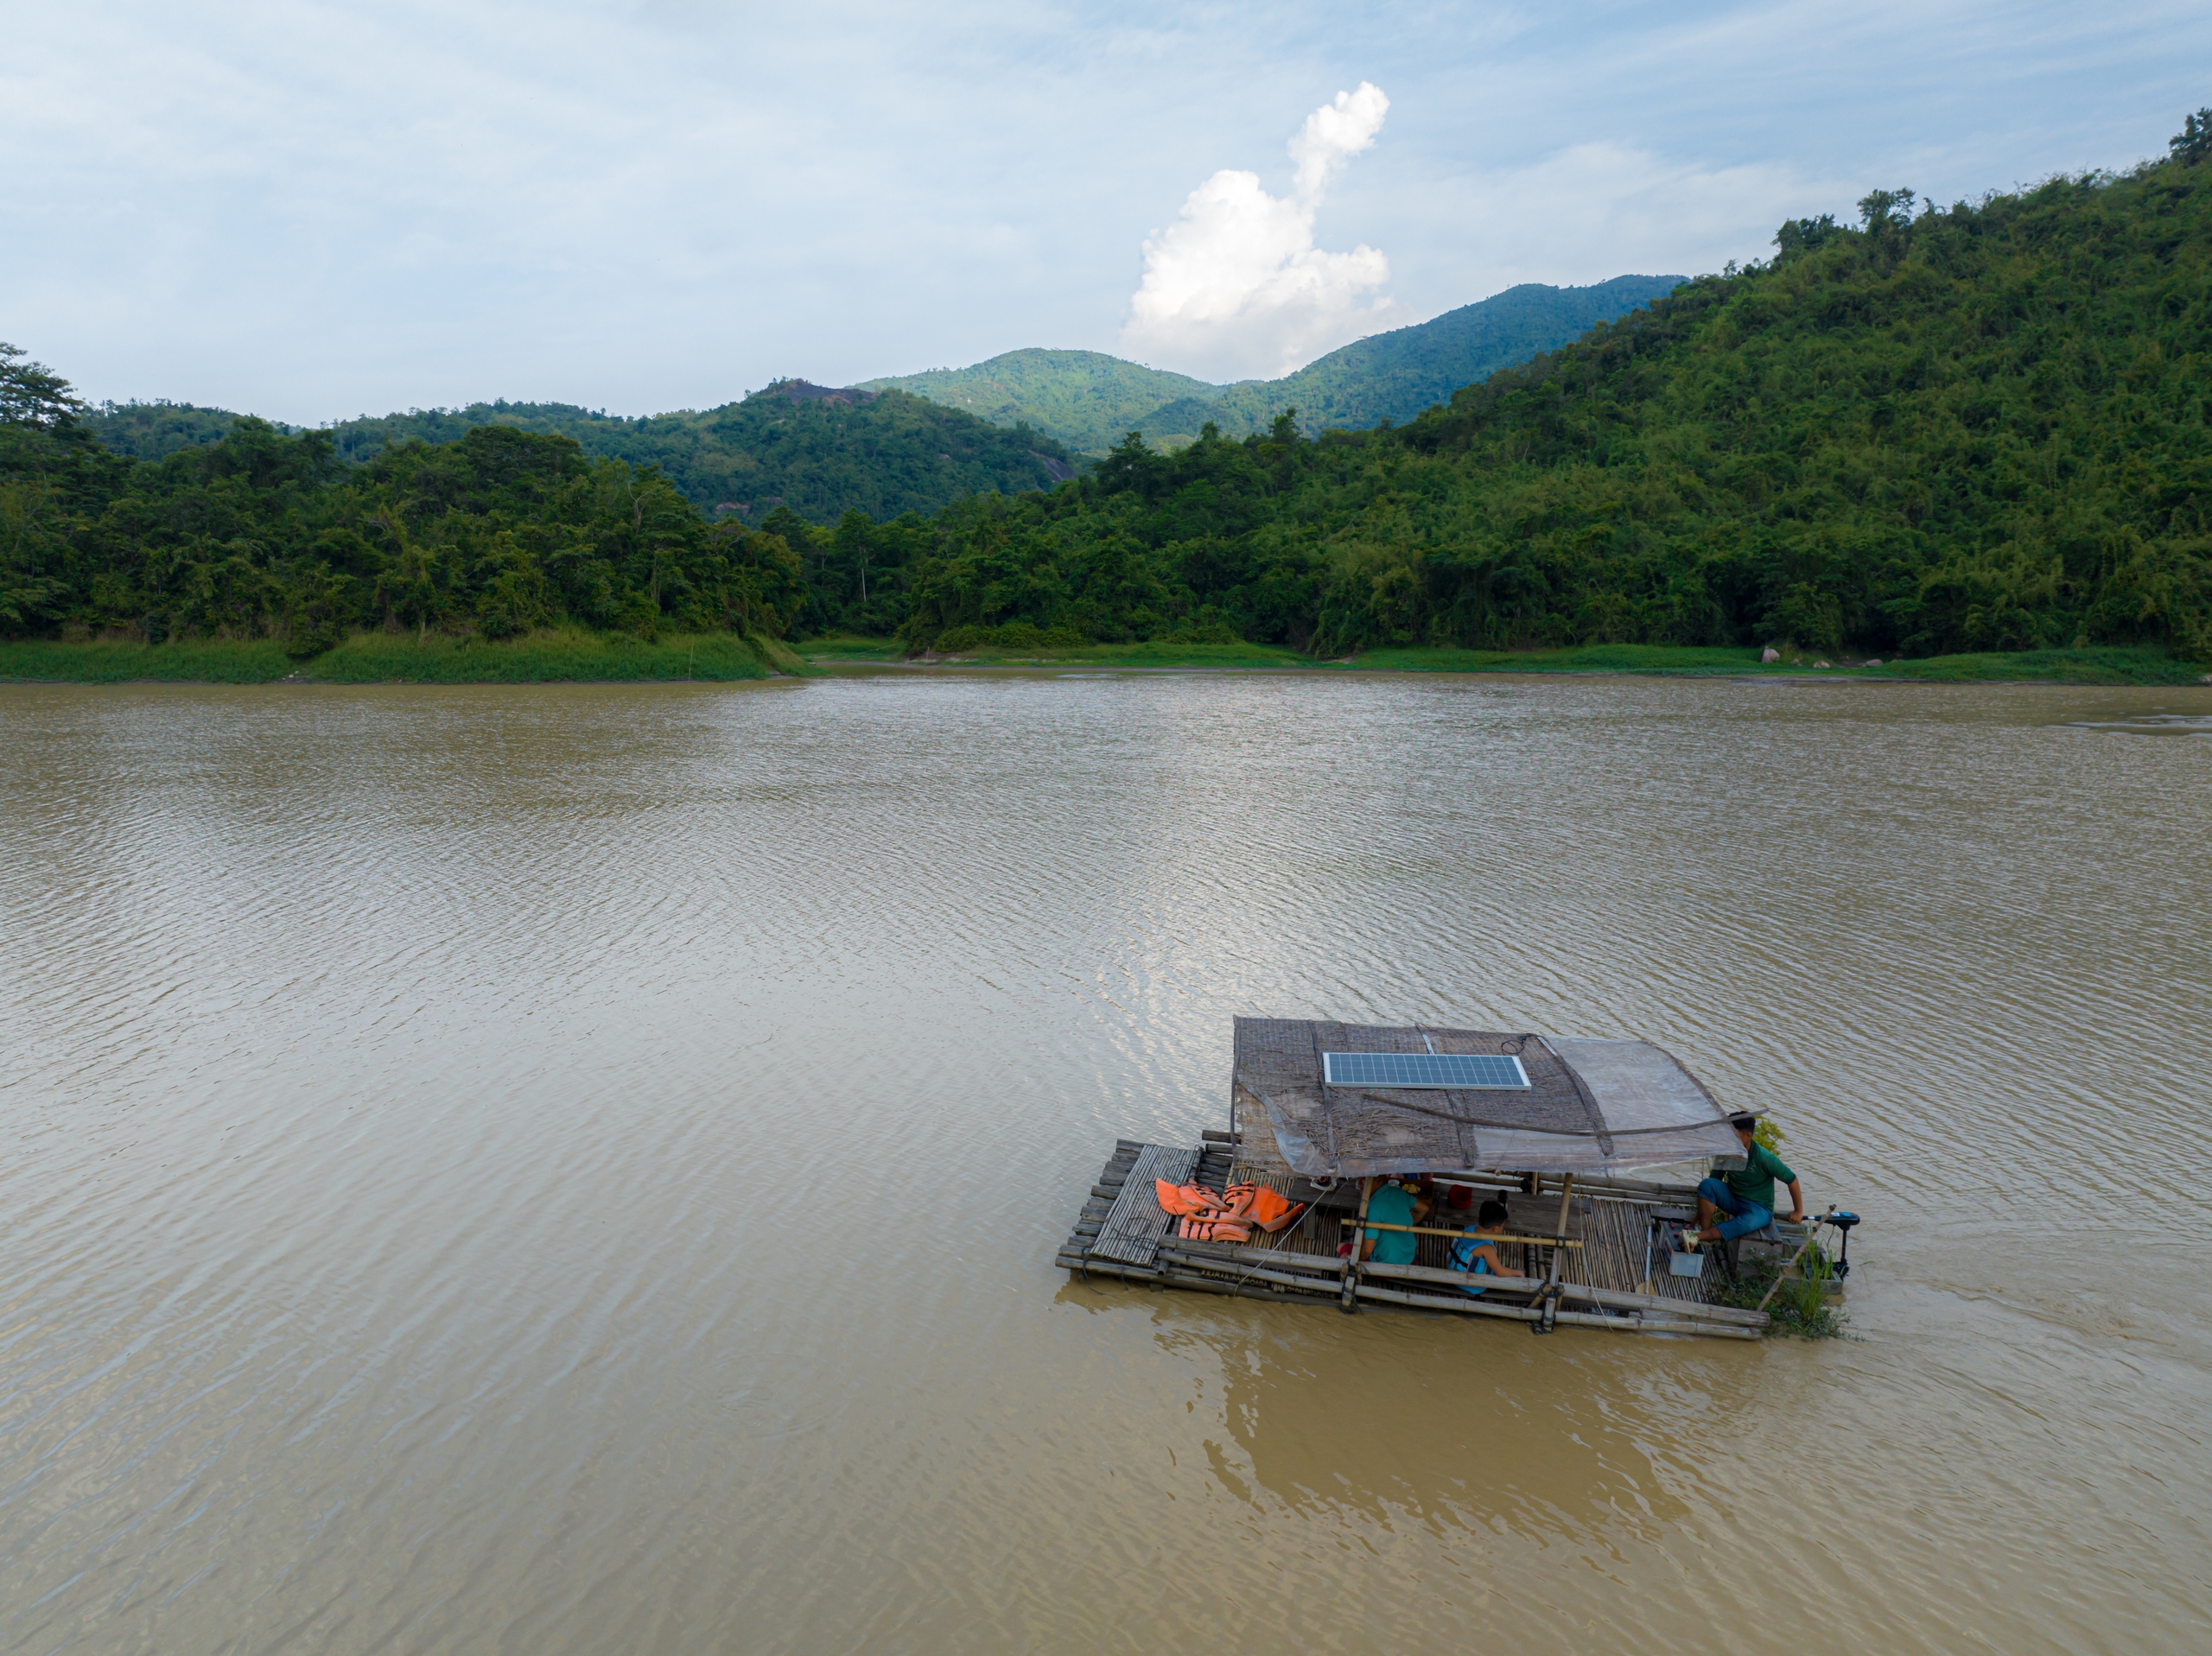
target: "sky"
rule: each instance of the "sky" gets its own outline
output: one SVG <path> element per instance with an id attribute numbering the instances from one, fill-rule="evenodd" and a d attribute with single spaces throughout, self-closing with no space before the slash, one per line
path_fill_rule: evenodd
<path id="1" fill-rule="evenodd" d="M 485 399 L 556 400 L 632 414 L 719 404 L 786 375 L 833 384 L 968 364 L 1024 346 L 1100 350 L 1211 379 L 1274 376 L 1363 334 L 1420 321 L 1522 282 L 1582 284 L 1623 274 L 1697 274 L 1764 256 L 1783 217 L 1837 213 L 1874 187 L 1907 187 L 1944 201 L 2160 154 L 2186 111 L 2212 102 L 2212 6 L 2009 0 L 1497 4 L 1186 4 L 842 0 L 485 0 L 0 3 L 0 333 L 100 399 L 170 397 L 306 423 Z"/>

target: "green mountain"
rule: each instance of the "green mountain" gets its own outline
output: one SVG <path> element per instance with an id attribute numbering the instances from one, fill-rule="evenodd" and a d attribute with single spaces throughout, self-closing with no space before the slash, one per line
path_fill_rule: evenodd
<path id="1" fill-rule="evenodd" d="M 1089 352 L 1031 349 L 1012 352 L 968 368 L 867 381 L 870 388 L 902 390 L 1005 425 L 1024 421 L 1084 454 L 1100 456 L 1133 428 L 1158 446 L 1173 448 L 1194 441 L 1209 420 L 1230 438 L 1262 431 L 1284 410 L 1295 407 L 1307 432 L 1409 420 L 1458 388 L 1570 341 L 1596 323 L 1612 320 L 1669 291 L 1682 277 L 1625 276 L 1588 287 L 1563 289 L 1528 283 L 1422 323 L 1371 336 L 1335 351 L 1285 378 L 1218 385 Z"/>
<path id="2" fill-rule="evenodd" d="M 1002 425 L 1025 422 L 1084 454 L 1099 454 L 1165 405 L 1185 398 L 1205 403 L 1219 397 L 1225 388 L 1183 375 L 1153 369 L 1096 352 L 1030 348 L 1008 352 L 975 365 L 861 382 L 870 389 L 902 390 Z"/>
<path id="3" fill-rule="evenodd" d="M 1077 459 L 1058 442 L 1017 424 L 1011 429 L 949 407 L 897 392 L 830 389 L 792 379 L 719 408 L 628 419 L 567 404 L 497 403 L 353 419 L 327 428 L 337 459 L 359 465 L 403 441 L 451 443 L 478 426 L 494 425 L 575 439 L 586 456 L 656 466 L 702 512 L 758 524 L 781 505 L 811 522 L 830 523 L 854 509 L 878 518 L 934 511 L 969 493 L 1045 488 L 1073 474 Z M 182 403 L 105 404 L 84 422 L 111 451 L 149 460 L 221 440 L 240 416 Z"/>
<path id="4" fill-rule="evenodd" d="M 1916 212 L 1911 191 L 1871 192 L 1855 228 L 1825 217 L 1783 225 L 1772 262 L 1684 284 L 1669 296 L 1389 429 L 1204 440 L 1166 455 L 1136 440 L 1052 494 L 950 507 L 927 534 L 877 546 L 857 533 L 839 537 L 874 558 L 874 602 L 905 607 L 901 632 L 914 648 L 1062 637 L 1189 639 L 1236 637 L 1339 655 L 1361 647 L 1424 644 L 1495 648 L 1608 643 L 1737 645 L 1769 642 L 1890 656 L 2113 644 L 2158 645 L 2212 661 L 2212 111 L 2192 119 L 2165 162 Z M 810 571 L 817 603 L 836 619 L 850 578 L 835 546 Z"/>
<path id="5" fill-rule="evenodd" d="M 1246 383 L 1226 388 L 1218 405 L 1240 422 L 1236 426 L 1216 416 L 1225 436 L 1264 430 L 1279 412 L 1295 407 L 1306 430 L 1364 428 L 1386 421 L 1402 422 L 1448 399 L 1453 390 L 1567 344 L 1601 322 L 1611 321 L 1668 294 L 1686 278 L 1629 275 L 1580 289 L 1525 283 L 1421 323 L 1367 337 L 1325 355 L 1294 374 L 1270 382 Z"/>
<path id="6" fill-rule="evenodd" d="M 356 418 L 329 426 L 338 459 L 360 465 L 397 441 L 453 442 L 480 424 L 575 438 L 587 456 L 658 466 L 701 511 L 759 523 L 779 505 L 823 525 L 855 509 L 878 520 L 937 510 L 970 493 L 1043 489 L 1072 475 L 1083 454 L 1103 454 L 1132 428 L 1168 448 L 1194 441 L 1208 420 L 1232 437 L 1263 430 L 1284 408 L 1297 407 L 1307 430 L 1405 420 L 1499 366 L 1524 360 L 1669 289 L 1678 278 L 1626 276 L 1585 289 L 1522 286 L 1420 325 L 1376 335 L 1332 352 L 1285 379 L 1221 386 L 1090 352 L 1020 350 L 972 367 L 872 382 L 841 391 L 789 380 L 714 409 L 627 418 L 569 404 L 498 402 Z M 221 441 L 241 416 L 229 410 L 158 401 L 102 404 L 82 421 L 111 452 L 151 461 Z"/>

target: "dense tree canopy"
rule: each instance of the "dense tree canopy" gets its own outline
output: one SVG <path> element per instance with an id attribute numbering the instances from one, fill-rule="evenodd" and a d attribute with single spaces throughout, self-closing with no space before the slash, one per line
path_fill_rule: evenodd
<path id="1" fill-rule="evenodd" d="M 781 382 L 720 408 L 631 418 L 563 403 L 491 403 L 346 420 L 328 427 L 338 458 L 357 465 L 409 440 L 449 443 L 478 426 L 493 424 L 575 439 L 586 456 L 654 466 L 703 514 L 757 525 L 780 505 L 824 526 L 854 508 L 881 519 L 909 511 L 931 511 L 979 490 L 1009 493 L 1047 486 L 1074 473 L 1077 456 L 1054 441 L 1019 424 L 1008 428 L 903 393 L 826 388 L 796 380 Z M 162 459 L 181 447 L 220 441 L 240 416 L 172 403 L 105 403 L 86 417 L 106 447 L 142 459 Z"/>
<path id="2" fill-rule="evenodd" d="M 1368 644 L 1762 642 L 1916 654 L 2097 642 L 2164 643 L 2202 656 L 2212 644 L 2212 174 L 2196 117 L 2169 161 L 2122 177 L 2082 176 L 1942 210 L 1901 189 L 1871 192 L 1854 229 L 1822 217 L 1784 225 L 1772 263 L 1700 280 L 1523 368 L 1503 371 L 1403 427 L 1302 441 L 1291 423 L 1237 443 L 1210 435 L 1171 458 L 1131 436 L 1081 484 L 1017 502 L 972 502 L 948 511 L 906 576 L 904 635 L 918 644 L 970 628 L 1068 629 L 1095 638 L 1236 633 L 1334 654 Z"/>
<path id="3" fill-rule="evenodd" d="M 0 630 L 39 633 L 77 627 L 164 637 L 279 637 L 303 657 L 334 644 L 350 629 L 386 626 L 472 631 L 494 639 L 558 620 L 652 635 L 664 628 L 786 633 L 806 602 L 798 558 L 782 538 L 734 524 L 710 525 L 653 470 L 586 459 L 572 440 L 486 425 L 447 445 L 402 443 L 359 469 L 342 465 L 326 431 L 289 436 L 257 420 L 241 418 L 219 444 L 184 448 L 150 464 L 109 454 L 67 414 L 44 426 L 18 422 L 0 428 Z"/>

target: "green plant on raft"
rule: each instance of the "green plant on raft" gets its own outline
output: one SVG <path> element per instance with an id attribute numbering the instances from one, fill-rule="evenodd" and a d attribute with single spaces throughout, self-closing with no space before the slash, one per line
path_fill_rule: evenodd
<path id="1" fill-rule="evenodd" d="M 1813 1339 L 1843 1337 L 1847 1332 L 1847 1314 L 1830 1299 L 1828 1291 L 1837 1278 L 1834 1262 L 1820 1242 L 1814 1240 L 1794 1262 L 1796 1275 L 1786 1274 L 1792 1267 L 1789 1259 L 1764 1259 L 1748 1266 L 1732 1279 L 1724 1278 L 1715 1292 L 1714 1303 L 1738 1309 L 1764 1309 L 1770 1320 L 1767 1333 Z"/>

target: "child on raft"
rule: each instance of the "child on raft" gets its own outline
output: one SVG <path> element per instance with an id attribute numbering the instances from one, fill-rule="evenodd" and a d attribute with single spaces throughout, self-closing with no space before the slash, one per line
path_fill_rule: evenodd
<path id="1" fill-rule="evenodd" d="M 1451 1242 L 1449 1252 L 1452 1269 L 1473 1275 L 1493 1277 L 1516 1283 L 1527 1280 L 1517 1273 L 1506 1272 L 1498 1249 L 1508 1222 L 1509 1211 L 1506 1203 L 1492 1198 L 1483 1202 L 1477 1214 L 1476 1223 Z M 1487 1287 L 1462 1283 L 1462 1291 L 1471 1297 L 1481 1297 Z"/>

